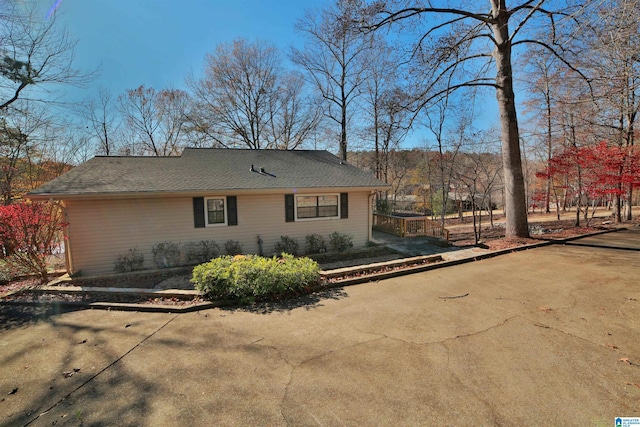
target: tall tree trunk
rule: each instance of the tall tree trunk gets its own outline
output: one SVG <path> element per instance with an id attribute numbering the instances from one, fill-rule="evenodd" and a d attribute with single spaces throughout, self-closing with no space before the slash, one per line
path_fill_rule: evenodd
<path id="1" fill-rule="evenodd" d="M 576 215 L 575 226 L 578 227 L 580 226 L 580 215 L 582 207 L 582 171 L 580 166 L 578 164 L 577 168 L 578 190 L 576 196 Z"/>
<path id="2" fill-rule="evenodd" d="M 635 142 L 635 129 L 634 125 L 636 114 L 634 113 L 629 116 L 629 128 L 627 142 L 627 153 L 630 157 L 631 151 Z M 633 185 L 628 185 L 627 202 L 627 208 L 625 212 L 625 220 L 629 221 L 633 219 L 633 214 L 632 210 L 633 202 Z M 635 106 L 635 96 L 633 102 Z"/>
<path id="3" fill-rule="evenodd" d="M 474 244 L 477 245 L 479 241 L 479 236 L 477 222 L 476 211 L 475 198 L 475 194 L 472 199 L 472 214 L 473 220 L 474 240 Z"/>
<path id="4" fill-rule="evenodd" d="M 620 182 L 619 181 L 616 185 L 618 191 L 619 192 L 614 195 L 614 220 L 617 224 L 622 222 L 622 195 L 621 197 L 622 189 L 622 183 Z"/>
<path id="5" fill-rule="evenodd" d="M 340 156 L 343 161 L 347 161 L 347 96 L 346 98 L 344 83 L 341 88 L 341 101 L 342 99 L 341 108 L 341 128 L 340 151 Z M 345 79 L 343 76 L 343 81 Z M 343 74 L 344 77 L 344 71 Z"/>
<path id="6" fill-rule="evenodd" d="M 546 86 L 545 93 L 547 128 L 547 167 L 549 167 L 551 162 L 552 154 L 552 120 L 551 101 L 549 93 L 549 83 L 548 79 L 545 79 Z M 546 186 L 545 205 L 545 213 L 550 213 L 550 202 L 551 194 L 552 178 L 547 176 Z"/>
<path id="7" fill-rule="evenodd" d="M 379 149 L 379 129 L 378 108 L 377 101 L 374 105 L 374 136 L 375 144 L 374 142 L 375 147 L 374 152 L 375 170 L 376 178 L 380 179 L 382 178 L 381 169 L 381 164 Z"/>
<path id="8" fill-rule="evenodd" d="M 509 16 L 506 6 L 506 0 L 491 0 L 492 7 L 495 20 L 491 25 L 496 43 L 494 54 L 497 70 L 496 80 L 498 101 L 502 131 L 502 150 L 504 177 L 506 218 L 506 237 L 529 237 L 524 179 L 522 169 L 522 165 L 515 99 L 513 88 L 513 76 L 511 60 L 511 44 L 508 25 Z"/>

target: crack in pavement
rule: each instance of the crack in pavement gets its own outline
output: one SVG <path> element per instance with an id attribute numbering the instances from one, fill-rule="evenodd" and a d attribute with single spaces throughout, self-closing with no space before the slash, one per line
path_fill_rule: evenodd
<path id="1" fill-rule="evenodd" d="M 278 356 L 283 361 L 290 367 L 280 403 L 280 412 L 283 424 L 288 425 L 293 424 L 286 414 L 286 403 L 291 396 L 291 388 L 294 383 L 296 372 L 309 363 L 339 352 L 356 349 L 360 346 L 369 344 L 386 339 L 416 346 L 442 345 L 446 350 L 446 365 L 450 367 L 450 349 L 448 345 L 456 340 L 478 336 L 506 325 L 514 319 L 520 319 L 533 326 L 552 330 L 588 343 L 607 348 L 603 343 L 599 343 L 543 322 L 492 304 L 488 301 L 475 299 L 480 302 L 507 315 L 503 320 L 497 321 L 485 328 L 478 330 L 447 337 L 442 339 L 429 341 L 419 341 L 409 340 L 370 330 L 354 328 L 359 333 L 371 336 L 370 339 L 346 345 L 316 354 L 297 363 L 291 362 L 277 346 L 269 345 L 268 340 L 263 337 L 250 343 L 253 344 L 268 347 L 274 350 Z M 482 396 L 475 395 L 495 420 L 499 418 L 488 403 Z M 577 302 L 575 295 L 570 295 L 570 301 L 562 307 L 553 309 L 558 311 L 570 309 L 576 306 Z M 314 415 L 306 408 L 308 415 L 315 419 Z M 527 302 L 532 303 L 529 299 Z"/>
<path id="2" fill-rule="evenodd" d="M 508 322 L 518 316 L 512 315 L 514 316 L 508 317 L 501 322 L 495 324 L 487 328 L 474 332 L 466 334 L 459 335 L 442 340 L 427 344 L 444 344 L 448 342 L 462 338 L 466 338 L 476 336 L 485 333 L 503 326 Z"/>
<path id="3" fill-rule="evenodd" d="M 280 401 L 280 412 L 283 422 L 288 426 L 292 425 L 288 422 L 288 417 L 284 414 L 285 406 L 285 402 L 287 398 L 288 392 L 293 379 L 293 374 L 296 368 L 294 366 L 290 365 L 289 377 L 287 383 L 285 384 L 284 391 L 283 395 Z"/>
<path id="4" fill-rule="evenodd" d="M 276 346 L 270 345 L 263 346 L 265 347 L 273 349 L 276 353 L 290 368 L 288 379 L 284 387 L 284 392 L 281 400 L 280 401 L 280 413 L 284 422 L 287 426 L 291 425 L 287 417 L 284 412 L 285 410 L 285 403 L 289 394 L 291 383 L 292 385 L 294 376 L 297 370 L 309 362 L 319 359 L 327 355 L 340 351 L 354 348 L 362 344 L 370 343 L 387 337 L 383 336 L 379 336 L 372 339 L 346 346 L 344 346 L 321 353 L 303 360 L 299 364 L 295 364 L 289 361 Z M 263 341 L 264 337 L 251 343 L 261 346 L 260 342 Z M 318 425 L 322 425 L 310 411 L 307 411 L 311 417 L 313 417 L 318 423 Z"/>
<path id="5" fill-rule="evenodd" d="M 472 332 L 442 339 L 435 341 L 416 341 L 408 340 L 396 337 L 381 333 L 358 329 L 355 329 L 364 334 L 379 335 L 379 339 L 386 338 L 403 343 L 422 346 L 422 345 L 441 344 L 451 340 L 468 337 L 483 333 L 504 325 L 508 321 L 518 316 L 510 312 L 511 316 L 485 329 Z M 376 340 L 370 340 L 368 341 L 356 344 L 350 347 L 352 347 Z"/>
<path id="6" fill-rule="evenodd" d="M 52 405 L 47 409 L 39 414 L 24 425 L 25 427 L 37 421 L 41 416 L 45 415 L 81 389 L 121 360 L 165 327 L 179 316 L 179 314 L 175 314 L 175 315 L 153 332 L 144 338 L 119 357 L 75 388 Z"/>
<path id="7" fill-rule="evenodd" d="M 517 317 L 530 323 L 534 326 L 552 330 L 563 334 L 597 346 L 609 349 L 611 347 L 607 347 L 606 343 L 601 343 L 593 341 L 589 339 L 564 330 L 546 323 L 542 321 L 532 319 L 522 314 L 514 313 L 508 310 L 499 307 L 495 307 L 495 308 L 504 312 L 510 314 L 514 317 Z M 555 309 L 553 310 L 558 311 L 569 308 L 573 308 L 577 302 L 574 296 L 574 305 L 567 306 Z"/>
<path id="8" fill-rule="evenodd" d="M 564 330 L 541 321 L 530 318 L 522 314 L 513 312 L 507 309 L 493 305 L 486 301 L 480 299 L 474 299 L 478 302 L 513 316 L 511 318 L 517 317 L 530 323 L 534 326 L 552 330 L 597 346 L 611 349 L 607 347 L 606 343 L 596 342 L 589 339 Z M 571 293 L 567 297 L 571 298 L 571 303 L 552 309 L 559 313 L 565 310 L 575 308 L 577 305 L 577 297 Z M 499 300 L 506 300 L 519 301 L 521 300 L 498 297 Z M 618 310 L 622 315 L 626 317 L 624 313 Z M 525 300 L 528 302 L 533 302 L 530 300 Z"/>

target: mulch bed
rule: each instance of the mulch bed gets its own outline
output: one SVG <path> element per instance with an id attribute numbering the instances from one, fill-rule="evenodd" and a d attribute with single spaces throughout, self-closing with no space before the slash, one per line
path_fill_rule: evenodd
<path id="1" fill-rule="evenodd" d="M 505 238 L 505 229 L 503 226 L 489 227 L 483 227 L 481 234 L 480 243 L 490 250 L 499 250 L 512 248 L 520 246 L 538 243 L 548 240 L 559 240 L 592 233 L 602 230 L 608 229 L 608 227 L 602 226 L 601 221 L 595 222 L 590 226 L 574 227 L 574 220 L 565 220 L 559 221 L 555 220 L 553 221 L 537 222 L 532 225 L 531 238 Z M 457 230 L 450 234 L 450 244 L 462 247 L 475 245 L 472 225 L 467 228 Z"/>
<path id="2" fill-rule="evenodd" d="M 0 284 L 0 295 L 4 295 L 8 293 L 17 291 L 23 289 L 28 289 L 38 287 L 39 281 L 35 279 L 29 278 L 21 279 L 12 281 L 4 284 Z"/>
<path id="3" fill-rule="evenodd" d="M 381 265 L 373 267 L 354 270 L 355 271 L 346 271 L 343 273 L 332 275 L 326 278 L 327 283 L 334 283 L 350 279 L 363 278 L 374 275 L 384 273 L 388 273 L 401 270 L 410 269 L 443 261 L 442 258 L 437 256 L 432 256 L 427 258 L 401 263 Z"/>
<path id="4" fill-rule="evenodd" d="M 163 281 L 178 276 L 189 274 L 190 276 L 193 267 L 177 267 L 168 269 L 149 271 L 142 271 L 131 273 L 116 274 L 108 276 L 89 278 L 76 278 L 68 285 L 76 286 L 99 287 L 124 288 L 140 288 L 151 289 Z"/>

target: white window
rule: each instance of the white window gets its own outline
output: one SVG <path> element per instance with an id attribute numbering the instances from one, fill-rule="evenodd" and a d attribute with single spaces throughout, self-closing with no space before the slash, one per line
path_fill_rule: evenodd
<path id="1" fill-rule="evenodd" d="M 225 204 L 225 197 L 212 197 L 210 198 L 205 198 L 205 214 L 206 222 L 207 226 L 220 225 L 226 225 Z"/>
<path id="2" fill-rule="evenodd" d="M 296 219 L 324 219 L 339 218 L 339 194 L 328 194 L 326 195 L 304 195 L 296 196 Z"/>

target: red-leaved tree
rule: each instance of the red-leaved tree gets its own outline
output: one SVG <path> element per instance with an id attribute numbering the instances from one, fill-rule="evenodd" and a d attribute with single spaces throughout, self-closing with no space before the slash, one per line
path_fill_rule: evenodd
<path id="1" fill-rule="evenodd" d="M 6 206 L 0 206 L 0 249 L 6 256 L 5 261 L 9 266 L 25 273 L 37 275 L 42 283 L 46 283 L 48 279 L 47 258 L 60 244 L 63 226 L 66 225 L 62 221 L 62 211 L 57 204 L 46 202 L 35 202 L 33 203 L 17 203 Z"/>
<path id="2" fill-rule="evenodd" d="M 567 146 L 553 156 L 546 170 L 539 172 L 537 176 L 551 179 L 556 185 L 565 189 L 568 195 L 574 197 L 577 208 L 575 225 L 579 225 L 581 211 L 584 215 L 584 220 L 588 221 L 589 205 L 593 207 L 593 214 L 598 203 L 618 197 L 624 198 L 630 187 L 640 187 L 640 151 L 635 147 L 622 147 L 615 145 L 609 145 L 603 141 L 596 145 L 579 147 Z"/>

